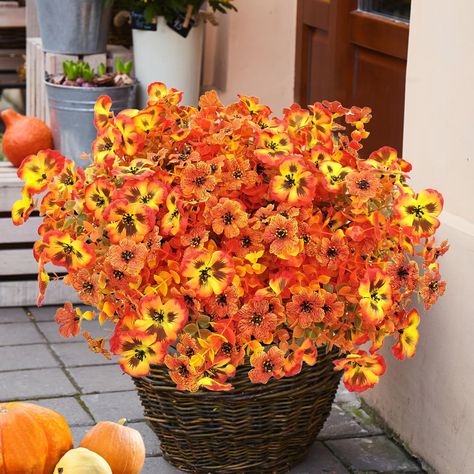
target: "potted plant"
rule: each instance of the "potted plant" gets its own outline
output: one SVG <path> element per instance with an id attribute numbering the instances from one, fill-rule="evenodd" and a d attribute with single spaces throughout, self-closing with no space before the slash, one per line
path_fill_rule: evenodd
<path id="1" fill-rule="evenodd" d="M 107 94 L 113 101 L 112 111 L 116 113 L 134 105 L 135 82 L 130 76 L 132 68 L 132 62 L 125 62 L 120 57 L 116 59 L 115 72 L 111 73 L 106 72 L 106 67 L 102 63 L 95 72 L 87 62 L 64 61 L 63 66 L 63 74 L 47 76 L 46 85 L 55 148 L 70 157 L 79 165 L 85 162 L 80 158 L 83 153 L 91 153 L 90 145 L 94 139 L 97 132 L 94 126 L 94 105 L 100 96 Z"/>
<path id="2" fill-rule="evenodd" d="M 109 27 L 114 0 L 37 0 L 37 9 L 42 43 L 44 51 L 53 53 L 86 55 L 104 53 L 106 48 Z"/>
<path id="3" fill-rule="evenodd" d="M 270 109 L 255 98 L 244 96 L 225 108 L 213 91 L 200 98 L 199 109 L 179 105 L 182 94 L 158 82 L 149 86 L 150 101 L 145 109 L 110 114 L 110 99 L 100 98 L 96 106 L 97 139 L 94 144 L 94 162 L 83 172 L 57 152 L 45 151 L 24 160 L 18 175 L 26 181 L 22 199 L 14 206 L 15 223 L 23 222 L 35 206 L 33 195 L 47 191 L 39 206 L 45 219 L 34 251 L 39 264 L 40 301 L 50 278 L 43 268 L 48 261 L 67 269 L 66 283 L 73 285 L 84 303 L 97 307 L 97 312 L 79 310 L 67 303 L 55 316 L 64 337 L 82 333 L 92 350 L 109 357 L 111 352 L 120 356 L 121 369 L 133 376 L 148 418 L 159 437 L 164 457 L 180 469 L 191 472 L 285 472 L 304 456 L 328 416 L 341 374 L 350 391 L 363 391 L 375 386 L 386 367 L 380 351 L 385 339 L 393 337 L 392 350 L 398 360 L 415 356 L 420 315 L 411 303 L 418 296 L 428 309 L 445 290 L 437 260 L 449 249 L 446 241 L 437 246 L 434 236 L 444 201 L 436 190 L 415 191 L 406 183 L 412 166 L 386 146 L 363 158 L 360 153 L 371 109 L 346 108 L 337 102 L 316 103 L 307 110 L 294 105 L 284 110 L 283 118 L 272 117 Z M 81 326 L 94 317 L 116 324 L 111 339 L 91 337 Z"/>
<path id="4" fill-rule="evenodd" d="M 210 0 L 209 5 L 211 13 L 199 14 L 200 9 L 205 2 L 200 0 L 120 0 L 123 7 L 131 11 L 134 58 L 136 76 L 139 82 L 138 91 L 139 107 L 144 107 L 147 100 L 146 85 L 158 80 L 184 91 L 184 104 L 197 106 L 200 92 L 201 71 L 204 29 L 203 19 L 214 21 L 212 12 L 219 12 L 224 13 L 230 9 L 236 10 L 231 0 Z"/>

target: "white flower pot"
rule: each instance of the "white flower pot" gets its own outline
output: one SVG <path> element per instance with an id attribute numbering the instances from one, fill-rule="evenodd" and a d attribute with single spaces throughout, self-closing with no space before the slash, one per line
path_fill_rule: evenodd
<path id="1" fill-rule="evenodd" d="M 164 18 L 159 17 L 156 31 L 148 31 L 133 29 L 134 65 L 136 78 L 139 82 L 138 91 L 138 102 L 141 109 L 146 105 L 148 84 L 155 82 L 163 82 L 169 87 L 175 88 L 184 92 L 183 104 L 196 106 L 199 100 L 203 45 L 203 24 L 193 27 L 185 39 L 166 25 Z"/>

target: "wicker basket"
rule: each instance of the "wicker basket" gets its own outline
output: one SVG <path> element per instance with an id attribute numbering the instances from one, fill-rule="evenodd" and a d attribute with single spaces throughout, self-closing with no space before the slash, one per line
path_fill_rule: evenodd
<path id="1" fill-rule="evenodd" d="M 148 377 L 134 379 L 145 411 L 145 416 L 160 439 L 164 458 L 179 470 L 195 473 L 285 473 L 305 456 L 328 417 L 341 374 L 334 371 L 333 360 L 338 357 L 337 351 L 328 354 L 320 353 L 317 364 L 312 367 L 304 365 L 303 370 L 296 376 L 279 380 L 272 380 L 266 385 L 250 383 L 247 374 L 249 367 L 241 367 L 232 381 L 235 388 L 229 392 L 201 392 L 193 393 L 177 391 L 165 368 L 156 365 Z"/>

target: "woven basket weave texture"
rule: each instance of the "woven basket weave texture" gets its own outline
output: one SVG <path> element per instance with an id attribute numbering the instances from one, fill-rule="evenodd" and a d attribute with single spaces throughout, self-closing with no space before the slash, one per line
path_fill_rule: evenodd
<path id="1" fill-rule="evenodd" d="M 327 354 L 319 353 L 317 364 L 312 367 L 304 365 L 303 370 L 296 376 L 277 380 L 271 379 L 267 385 L 249 383 L 247 372 L 251 367 L 240 367 L 232 381 L 235 388 L 229 392 L 216 392 L 202 391 L 195 393 L 178 391 L 170 380 L 166 367 L 154 366 L 149 376 L 134 379 L 147 419 L 160 440 L 164 458 L 177 468 L 185 472 L 225 474 L 236 473 L 259 473 L 264 474 L 288 472 L 295 464 L 302 460 L 324 424 L 330 412 L 341 374 L 334 371 L 333 360 L 341 356 L 335 351 Z"/>

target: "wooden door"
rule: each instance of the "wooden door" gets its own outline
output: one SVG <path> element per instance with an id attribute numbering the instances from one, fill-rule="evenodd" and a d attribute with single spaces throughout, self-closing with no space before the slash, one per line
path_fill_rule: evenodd
<path id="1" fill-rule="evenodd" d="M 403 140 L 403 121 L 406 67 L 409 26 L 407 19 L 409 15 L 409 0 L 312 0 L 299 0 L 296 72 L 296 100 L 302 104 L 310 104 L 324 99 L 341 101 L 345 106 L 370 106 L 374 116 L 368 127 L 371 134 L 364 144 L 366 153 L 384 145 L 393 146 L 401 152 Z M 404 5 L 406 9 L 400 12 L 390 8 L 394 5 Z"/>

